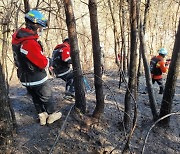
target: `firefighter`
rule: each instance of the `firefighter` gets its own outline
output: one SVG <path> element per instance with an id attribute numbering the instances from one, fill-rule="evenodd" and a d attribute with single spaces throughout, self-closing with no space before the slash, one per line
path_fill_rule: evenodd
<path id="1" fill-rule="evenodd" d="M 71 52 L 69 40 L 69 38 L 65 38 L 62 43 L 57 45 L 54 49 L 52 54 L 53 66 L 53 72 L 57 78 L 60 78 L 66 82 L 65 93 L 64 99 L 71 100 L 73 100 L 75 96 L 74 79 L 74 74 L 72 68 L 72 62 L 70 54 Z M 83 77 L 83 81 L 85 88 L 86 92 L 90 92 L 91 90 L 91 88 L 86 78 L 87 77 Z"/>
<path id="2" fill-rule="evenodd" d="M 52 56 L 53 62 L 53 70 L 55 74 L 56 77 L 59 78 L 63 79 L 66 83 L 66 89 L 64 98 L 67 99 L 73 99 L 75 95 L 74 85 L 73 81 L 74 83 L 73 77 L 74 79 L 73 71 L 71 67 L 72 61 L 71 62 L 70 52 L 70 48 L 69 39 L 67 38 L 63 40 L 62 44 L 59 44 L 54 48 Z"/>
<path id="3" fill-rule="evenodd" d="M 45 125 L 46 123 L 50 124 L 61 118 L 62 115 L 60 111 L 55 110 L 55 105 L 52 100 L 52 92 L 50 88 L 46 71 L 46 68 L 49 68 L 51 66 L 51 62 L 50 58 L 48 58 L 43 54 L 44 52 L 41 44 L 38 40 L 41 35 L 42 35 L 43 29 L 47 27 L 47 21 L 42 13 L 37 10 L 30 10 L 25 16 L 25 28 L 20 28 L 13 34 L 12 39 L 12 46 L 14 58 L 15 65 L 17 66 L 17 75 L 22 85 L 26 87 L 29 93 L 32 97 L 33 102 L 37 111 L 41 125 Z"/>
<path id="4" fill-rule="evenodd" d="M 150 66 L 152 81 L 153 85 L 156 81 L 159 86 L 159 94 L 163 94 L 164 88 L 163 82 L 163 78 L 162 74 L 165 73 L 167 73 L 168 69 L 168 65 L 167 67 L 165 60 L 164 59 L 165 57 L 168 53 L 166 49 L 165 48 L 161 48 L 158 52 L 159 54 L 158 56 L 154 56 L 151 60 L 150 62 Z"/>

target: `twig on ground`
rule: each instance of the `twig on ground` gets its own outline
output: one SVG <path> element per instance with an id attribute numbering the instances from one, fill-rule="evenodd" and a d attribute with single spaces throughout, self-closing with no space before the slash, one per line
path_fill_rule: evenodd
<path id="1" fill-rule="evenodd" d="M 53 154 L 52 153 L 55 147 L 58 142 L 62 131 L 64 130 L 65 124 L 66 123 L 69 116 L 71 112 L 73 107 L 74 107 L 74 104 L 73 104 L 70 109 L 61 127 L 59 131 L 58 130 L 58 134 L 52 147 L 50 150 L 49 154 Z"/>
<path id="2" fill-rule="evenodd" d="M 144 154 L 145 148 L 146 142 L 147 144 L 147 140 L 149 136 L 150 132 L 154 127 L 157 123 L 166 118 L 172 115 L 180 115 L 180 112 L 175 112 L 177 113 L 171 113 L 164 116 L 157 120 L 150 128 L 147 134 L 143 145 L 142 154 Z"/>

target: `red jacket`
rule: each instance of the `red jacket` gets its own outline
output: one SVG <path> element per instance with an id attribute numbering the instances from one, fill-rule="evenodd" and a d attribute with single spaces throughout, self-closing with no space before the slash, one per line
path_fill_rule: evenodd
<path id="1" fill-rule="evenodd" d="M 159 55 L 155 57 L 158 59 L 159 59 L 159 61 L 156 65 L 156 68 L 160 68 L 161 72 L 164 73 L 166 73 L 168 71 L 168 67 L 166 65 L 165 67 L 165 62 L 163 57 Z M 162 74 L 161 75 L 157 75 L 151 74 L 152 78 L 155 79 L 162 79 Z"/>
<path id="2" fill-rule="evenodd" d="M 56 77 L 61 77 L 69 73 L 70 72 L 71 72 L 70 64 L 72 63 L 71 60 L 70 51 L 70 47 L 69 43 L 65 42 L 64 43 L 57 45 L 53 51 L 53 55 L 52 56 L 53 62 L 54 72 L 56 75 Z"/>
<path id="3" fill-rule="evenodd" d="M 39 36 L 32 31 L 32 30 L 25 28 L 21 28 L 13 34 L 12 39 L 12 45 L 14 56 L 15 63 L 18 68 L 18 76 L 21 82 L 24 86 L 33 86 L 38 85 L 44 83 L 47 79 L 47 75 L 45 69 L 45 68 L 49 67 L 49 59 L 45 56 L 43 54 L 43 50 L 41 44 L 37 41 L 38 37 Z"/>
<path id="4" fill-rule="evenodd" d="M 49 65 L 49 61 L 47 57 L 43 55 L 43 53 L 41 45 L 37 42 L 38 36 L 37 34 L 34 34 L 34 32 L 30 30 L 25 28 L 21 28 L 21 29 L 13 34 L 12 39 L 12 43 L 13 45 L 21 43 L 21 49 L 20 47 L 21 52 L 25 54 L 27 58 L 28 59 L 34 64 L 41 69 L 47 68 Z M 25 37 L 21 36 L 16 36 L 21 33 L 26 33 L 30 35 Z"/>
<path id="5" fill-rule="evenodd" d="M 64 62 L 68 62 L 68 60 L 71 60 L 70 53 L 70 47 L 69 43 L 65 42 L 62 44 L 60 44 L 56 46 L 54 50 L 60 49 L 61 51 L 60 50 L 61 54 L 61 58 Z"/>

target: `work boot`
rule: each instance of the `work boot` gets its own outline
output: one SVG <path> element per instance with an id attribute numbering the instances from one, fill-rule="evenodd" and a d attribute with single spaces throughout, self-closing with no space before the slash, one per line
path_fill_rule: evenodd
<path id="1" fill-rule="evenodd" d="M 52 124 L 52 123 L 61 118 L 62 114 L 61 112 L 53 112 L 55 113 L 50 114 L 47 121 L 48 124 Z"/>
<path id="2" fill-rule="evenodd" d="M 75 92 L 65 91 L 65 96 L 70 96 L 75 97 Z"/>
<path id="3" fill-rule="evenodd" d="M 73 102 L 75 98 L 75 92 L 66 91 L 65 94 L 65 96 L 63 98 L 70 101 L 72 100 Z"/>
<path id="4" fill-rule="evenodd" d="M 40 125 L 45 125 L 46 123 L 47 117 L 48 119 L 48 113 L 47 112 L 43 112 L 39 114 L 38 114 L 40 121 Z"/>
<path id="5" fill-rule="evenodd" d="M 75 101 L 75 97 L 74 97 L 70 95 L 67 95 L 63 96 L 63 99 L 70 101 Z"/>

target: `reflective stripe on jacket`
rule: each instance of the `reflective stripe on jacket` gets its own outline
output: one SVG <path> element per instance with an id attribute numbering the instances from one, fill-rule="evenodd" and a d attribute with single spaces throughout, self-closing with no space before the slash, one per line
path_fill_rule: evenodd
<path id="1" fill-rule="evenodd" d="M 38 37 L 39 36 L 32 31 L 32 30 L 26 28 L 22 28 L 13 34 L 12 39 L 12 44 L 14 59 L 15 63 L 18 68 L 18 73 L 17 71 L 18 77 L 23 85 L 26 86 L 34 86 L 39 85 L 43 83 L 47 80 L 47 74 L 45 70 L 48 66 L 49 68 L 49 59 L 45 56 L 43 54 L 43 50 L 41 44 L 37 41 Z"/>
<path id="2" fill-rule="evenodd" d="M 54 72 L 56 75 L 56 77 L 60 77 L 64 75 L 65 75 L 71 71 L 70 65 L 71 63 L 70 49 L 70 45 L 66 42 L 63 43 L 56 46 L 53 52 L 52 58 L 53 62 Z"/>

